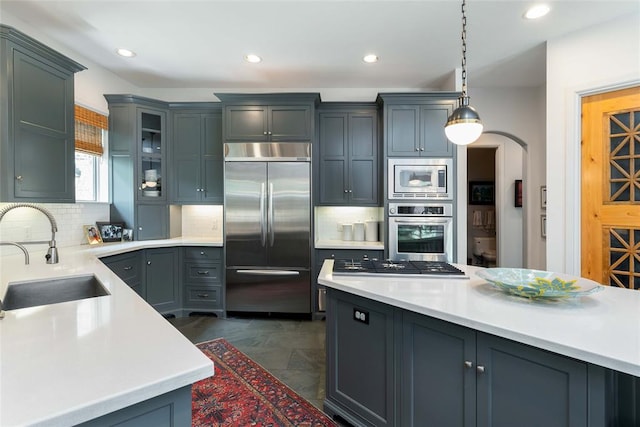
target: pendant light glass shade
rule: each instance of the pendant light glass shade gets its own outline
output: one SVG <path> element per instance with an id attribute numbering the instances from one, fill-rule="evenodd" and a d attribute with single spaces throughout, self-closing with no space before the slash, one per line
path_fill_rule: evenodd
<path id="1" fill-rule="evenodd" d="M 449 117 L 445 126 L 445 133 L 448 139 L 453 143 L 459 145 L 467 145 L 476 141 L 482 133 L 483 129 L 483 125 L 478 114 L 474 108 L 468 105 L 468 98 L 461 98 L 459 107 L 455 109 Z"/>

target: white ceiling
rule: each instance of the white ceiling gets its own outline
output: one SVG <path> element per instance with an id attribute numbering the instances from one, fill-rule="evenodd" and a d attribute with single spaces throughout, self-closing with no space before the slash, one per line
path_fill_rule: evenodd
<path id="1" fill-rule="evenodd" d="M 289 88 L 381 88 L 440 89 L 461 61 L 461 0 L 366 0 L 334 1 L 208 0 L 192 1 L 0 0 L 0 9 L 30 24 L 51 38 L 141 88 L 209 88 L 215 90 Z M 547 1 L 553 11 L 537 22 L 521 19 L 525 9 L 535 2 L 522 0 L 467 0 L 468 46 L 467 50 L 469 87 L 540 86 L 545 80 L 545 41 L 630 13 L 640 14 L 639 0 L 575 0 Z M 137 52 L 136 58 L 126 59 L 114 54 L 117 47 L 126 47 Z M 242 57 L 251 51 L 265 59 L 259 64 L 247 64 Z M 381 59 L 376 65 L 363 63 L 362 55 L 375 52 Z"/>

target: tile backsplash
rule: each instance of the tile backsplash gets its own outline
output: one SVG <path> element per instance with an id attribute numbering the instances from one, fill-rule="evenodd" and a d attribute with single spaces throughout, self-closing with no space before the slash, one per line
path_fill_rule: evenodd
<path id="1" fill-rule="evenodd" d="M 53 204 L 37 204 L 52 213 L 57 225 L 56 242 L 58 247 L 64 247 L 88 244 L 83 226 L 101 221 L 110 221 L 109 203 L 93 203 Z M 51 239 L 51 227 L 47 218 L 41 211 L 22 207 L 8 211 L 0 222 L 0 241 L 38 241 Z M 209 238 L 222 241 L 223 231 L 223 206 L 197 206 L 181 206 L 182 236 Z M 20 253 L 19 249 L 12 246 L 0 246 L 0 254 L 7 254 Z M 34 246 L 35 250 L 46 250 L 46 245 Z M 9 203 L 0 203 L 0 209 L 11 204 Z"/>

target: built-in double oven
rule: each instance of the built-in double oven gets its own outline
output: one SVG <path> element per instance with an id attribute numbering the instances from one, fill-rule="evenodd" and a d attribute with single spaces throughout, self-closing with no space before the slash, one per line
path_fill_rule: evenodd
<path id="1" fill-rule="evenodd" d="M 388 204 L 388 257 L 393 260 L 412 260 L 453 262 L 453 182 L 452 177 L 453 159 L 388 159 L 388 190 L 387 194 Z"/>

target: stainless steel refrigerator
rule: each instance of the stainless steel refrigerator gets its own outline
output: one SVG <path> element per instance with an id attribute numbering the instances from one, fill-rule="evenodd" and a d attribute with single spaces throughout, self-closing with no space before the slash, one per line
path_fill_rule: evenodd
<path id="1" fill-rule="evenodd" d="M 226 311 L 246 312 L 310 313 L 310 281 L 311 223 L 310 175 L 311 144 L 307 143 L 226 143 L 225 148 L 225 208 L 226 296 Z"/>

